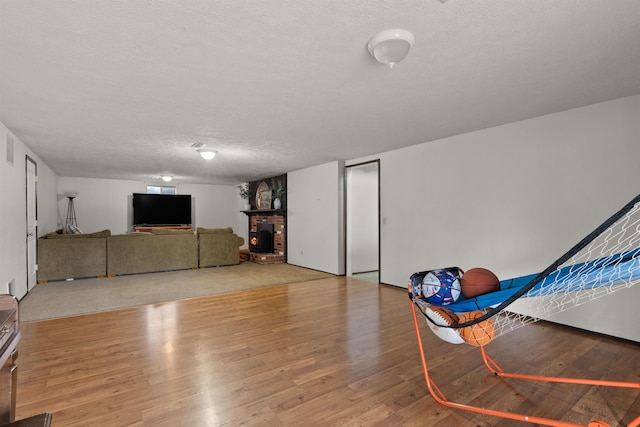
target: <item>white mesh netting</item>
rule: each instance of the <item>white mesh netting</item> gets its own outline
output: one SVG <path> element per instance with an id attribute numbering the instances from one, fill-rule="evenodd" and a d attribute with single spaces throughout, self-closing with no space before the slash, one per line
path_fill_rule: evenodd
<path id="1" fill-rule="evenodd" d="M 623 289 L 631 287 L 640 281 L 640 195 L 630 202 L 540 274 L 502 281 L 500 291 L 444 306 L 433 306 L 412 291 L 411 282 L 408 295 L 425 316 L 431 330 L 444 340 L 453 343 L 468 343 L 474 345 L 484 345 L 497 337 L 527 324 L 535 322 L 541 318 L 548 319 L 556 314 Z M 446 310 L 454 311 L 453 322 Z"/>

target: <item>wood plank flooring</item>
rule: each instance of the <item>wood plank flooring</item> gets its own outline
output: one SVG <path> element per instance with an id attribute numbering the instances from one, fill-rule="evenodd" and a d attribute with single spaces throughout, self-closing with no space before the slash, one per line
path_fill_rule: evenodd
<path id="1" fill-rule="evenodd" d="M 528 424 L 450 409 L 437 404 L 426 390 L 406 291 L 342 277 L 131 308 L 56 320 L 23 323 L 18 362 L 17 419 L 52 411 L 54 426 L 415 426 L 511 426 Z M 497 379 L 484 368 L 478 349 L 467 345 L 452 345 L 439 340 L 425 327 L 422 333 L 431 375 L 450 401 L 516 411 L 583 424 L 598 418 L 615 425 L 625 425 L 640 414 L 640 390 L 537 383 Z M 497 339 L 486 348 L 494 360 L 506 371 L 536 374 L 559 374 L 640 382 L 640 345 L 545 323 L 536 323 Z"/>

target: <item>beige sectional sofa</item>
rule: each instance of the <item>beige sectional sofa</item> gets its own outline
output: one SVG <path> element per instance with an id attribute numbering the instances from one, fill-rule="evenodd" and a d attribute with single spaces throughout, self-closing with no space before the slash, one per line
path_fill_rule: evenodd
<path id="1" fill-rule="evenodd" d="M 47 234 L 38 240 L 38 268 L 37 275 L 39 284 L 51 280 L 62 280 L 70 278 L 99 277 L 105 277 L 107 269 L 107 238 L 111 234 L 109 230 L 104 230 L 99 232 L 86 234 L 63 234 L 58 231 Z"/>
<path id="2" fill-rule="evenodd" d="M 197 234 L 190 230 L 155 229 L 150 233 L 131 233 L 120 235 L 111 235 L 109 230 L 87 234 L 62 234 L 58 231 L 41 237 L 38 242 L 38 283 L 44 283 L 51 280 L 63 280 L 71 278 L 99 277 L 131 274 L 239 264 L 239 247 L 244 244 L 244 239 L 234 234 L 231 228 L 212 229 L 198 228 Z"/>

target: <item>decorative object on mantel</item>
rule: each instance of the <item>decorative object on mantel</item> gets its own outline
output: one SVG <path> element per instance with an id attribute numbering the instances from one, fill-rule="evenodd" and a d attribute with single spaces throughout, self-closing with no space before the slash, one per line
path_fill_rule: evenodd
<path id="1" fill-rule="evenodd" d="M 285 194 L 285 188 L 283 183 L 282 178 L 272 178 L 272 196 L 274 197 L 273 204 L 273 208 L 277 210 L 281 209 L 282 205 L 281 197 Z"/>
<path id="2" fill-rule="evenodd" d="M 270 189 L 268 184 L 264 181 L 258 185 L 256 192 L 256 208 L 259 210 L 271 209 L 272 193 Z"/>
<path id="3" fill-rule="evenodd" d="M 238 186 L 239 190 L 240 197 L 245 200 L 245 203 L 244 210 L 249 210 L 251 209 L 250 198 L 251 196 L 250 185 L 249 183 L 245 183 L 243 184 Z"/>

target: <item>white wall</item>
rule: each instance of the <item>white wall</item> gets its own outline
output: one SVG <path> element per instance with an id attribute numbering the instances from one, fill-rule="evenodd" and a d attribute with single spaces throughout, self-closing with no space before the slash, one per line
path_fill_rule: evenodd
<path id="1" fill-rule="evenodd" d="M 288 173 L 287 184 L 287 245 L 288 263 L 327 272 L 334 274 L 344 274 L 344 211 L 343 207 L 344 183 L 344 162 L 334 162 Z"/>
<path id="2" fill-rule="evenodd" d="M 37 163 L 38 185 L 38 198 L 37 202 L 38 218 L 38 234 L 42 235 L 42 230 L 52 226 L 55 209 L 55 198 L 56 176 L 45 164 L 0 122 L 0 179 L 3 184 L 1 192 L 0 215 L 0 293 L 9 294 L 8 281 L 15 280 L 15 296 L 21 298 L 26 294 L 27 290 L 26 231 L 26 177 L 25 166 L 26 156 L 30 157 Z M 7 135 L 11 135 L 13 142 L 13 165 L 7 161 L 6 148 Z"/>
<path id="3" fill-rule="evenodd" d="M 121 234 L 131 230 L 132 224 L 132 202 L 131 197 L 134 192 L 145 193 L 147 183 L 139 181 L 66 177 L 60 177 L 58 181 L 58 224 L 54 229 L 63 225 L 66 217 L 68 201 L 64 196 L 64 192 L 79 192 L 78 196 L 74 200 L 74 205 L 78 227 L 84 232 L 94 232 L 109 228 L 113 234 Z M 192 184 L 177 184 L 177 194 L 190 194 L 193 200 L 192 213 L 195 227 L 233 227 L 235 231 L 243 232 L 247 226 L 247 222 L 241 223 L 240 216 L 241 203 L 235 186 L 228 186 Z"/>
<path id="4" fill-rule="evenodd" d="M 68 201 L 63 195 L 68 192 L 77 192 L 74 202 L 77 224 L 79 229 L 86 233 L 96 232 L 107 228 L 114 234 L 120 234 L 129 231 L 131 218 L 131 195 L 135 192 L 146 192 L 146 185 L 142 182 L 121 180 L 63 177 L 59 177 L 58 184 L 58 223 L 56 228 L 63 227 L 66 217 Z"/>
<path id="5" fill-rule="evenodd" d="M 382 282 L 405 287 L 409 273 L 423 269 L 457 265 L 465 269 L 479 266 L 491 269 L 501 277 L 512 277 L 540 271 L 638 193 L 640 146 L 640 95 L 470 133 L 381 154 L 381 197 L 383 222 L 381 236 L 384 246 L 382 250 Z"/>
<path id="6" fill-rule="evenodd" d="M 404 287 L 411 273 L 419 270 L 456 265 L 464 269 L 475 267 L 489 268 L 503 279 L 541 271 L 613 213 L 639 193 L 640 170 L 636 162 L 640 155 L 640 94 L 598 104 L 435 141 L 377 155 L 381 160 L 381 282 Z M 562 315 L 563 323 L 640 341 L 640 331 L 631 331 L 631 326 L 640 323 L 640 311 L 636 308 L 640 295 L 640 285 L 628 291 L 600 299 L 595 304 L 613 313 L 625 313 L 616 320 L 596 319 L 587 323 L 585 319 L 595 311 L 589 303 Z"/>

